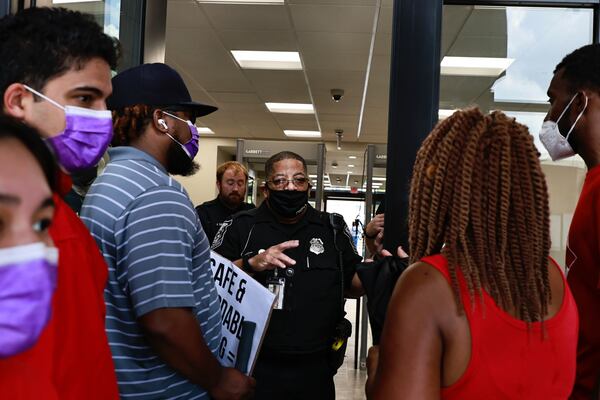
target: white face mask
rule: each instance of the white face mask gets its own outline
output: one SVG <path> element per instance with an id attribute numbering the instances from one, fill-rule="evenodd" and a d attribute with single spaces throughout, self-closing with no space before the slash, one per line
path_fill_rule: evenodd
<path id="1" fill-rule="evenodd" d="M 575 153 L 568 141 L 568 139 L 574 128 L 587 107 L 588 103 L 588 99 L 584 93 L 585 101 L 585 105 L 583 109 L 579 114 L 575 121 L 569 130 L 566 136 L 562 135 L 559 130 L 558 123 L 566 112 L 578 94 L 576 93 L 569 102 L 559 117 L 556 122 L 548 120 L 543 122 L 539 135 L 540 140 L 548 152 L 553 161 L 560 160 L 575 155 Z"/>

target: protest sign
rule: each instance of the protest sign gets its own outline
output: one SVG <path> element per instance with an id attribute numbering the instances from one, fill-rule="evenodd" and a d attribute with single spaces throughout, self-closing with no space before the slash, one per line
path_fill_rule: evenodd
<path id="1" fill-rule="evenodd" d="M 256 323 L 249 357 L 247 370 L 241 372 L 251 375 L 258 352 L 269 321 L 273 304 L 276 296 L 230 261 L 211 250 L 211 266 L 220 303 L 222 328 L 222 338 L 219 347 L 218 358 L 223 366 L 232 367 L 236 364 L 236 359 L 238 355 L 238 348 L 242 333 L 242 324 L 246 321 Z"/>

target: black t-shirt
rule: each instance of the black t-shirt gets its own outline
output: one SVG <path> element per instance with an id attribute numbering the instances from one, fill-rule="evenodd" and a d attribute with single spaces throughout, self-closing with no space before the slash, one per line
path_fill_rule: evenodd
<path id="1" fill-rule="evenodd" d="M 241 203 L 239 207 L 235 209 L 231 209 L 225 206 L 218 197 L 211 201 L 208 201 L 196 207 L 196 212 L 197 212 L 204 231 L 211 244 L 222 223 L 236 213 L 242 211 L 250 210 L 255 208 L 254 204 L 245 203 Z"/>
<path id="2" fill-rule="evenodd" d="M 287 249 L 284 253 L 296 261 L 296 265 L 287 269 L 293 269 L 293 276 L 287 270 L 278 269 L 278 276 L 285 277 L 284 309 L 273 312 L 263 345 L 265 351 L 278 353 L 293 354 L 311 353 L 323 350 L 330 344 L 336 324 L 342 317 L 341 282 L 342 278 L 338 262 L 338 253 L 335 248 L 333 230 L 328 221 L 328 214 L 320 212 L 309 206 L 302 220 L 292 225 L 279 223 L 264 201 L 259 208 L 234 215 L 232 219 L 225 222 L 213 241 L 213 250 L 232 261 L 237 260 L 245 256 L 251 257 L 272 246 L 288 240 L 300 240 L 299 248 Z M 344 230 L 338 234 L 337 244 L 342 254 L 344 268 L 344 286 L 349 287 L 357 265 L 362 258 L 356 253 L 349 230 L 344 223 Z M 274 271 L 265 271 L 253 274 L 256 280 L 266 286 L 266 280 L 274 275 Z"/>

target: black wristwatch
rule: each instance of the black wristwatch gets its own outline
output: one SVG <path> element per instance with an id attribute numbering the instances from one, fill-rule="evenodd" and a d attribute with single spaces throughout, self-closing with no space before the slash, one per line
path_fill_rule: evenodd
<path id="1" fill-rule="evenodd" d="M 249 260 L 252 256 L 251 254 L 247 254 L 249 255 L 244 255 L 242 258 L 242 269 L 246 272 L 254 272 L 252 266 L 250 265 Z"/>
<path id="2" fill-rule="evenodd" d="M 365 230 L 364 228 L 363 233 L 364 237 L 368 239 L 373 239 L 377 237 L 375 236 L 377 236 L 379 232 L 377 232 L 373 235 L 372 236 L 367 234 L 366 228 Z"/>

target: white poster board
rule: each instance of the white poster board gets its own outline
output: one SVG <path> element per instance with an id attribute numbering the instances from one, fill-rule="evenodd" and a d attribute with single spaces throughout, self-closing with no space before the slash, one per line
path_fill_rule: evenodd
<path id="1" fill-rule="evenodd" d="M 218 358 L 223 366 L 228 367 L 235 366 L 241 334 L 242 321 L 251 321 L 255 323 L 256 327 L 253 338 L 247 370 L 243 372 L 248 375 L 252 373 L 258 352 L 268 325 L 274 301 L 275 295 L 227 259 L 212 251 L 211 252 L 211 267 L 220 303 L 221 316 L 222 339 L 219 347 Z"/>

